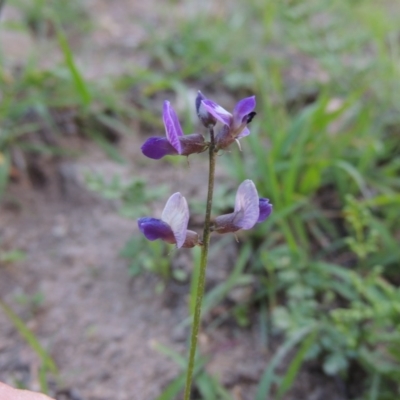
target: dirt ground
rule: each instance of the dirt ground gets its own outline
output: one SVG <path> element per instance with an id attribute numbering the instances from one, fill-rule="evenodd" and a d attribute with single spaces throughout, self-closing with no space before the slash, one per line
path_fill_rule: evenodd
<path id="1" fill-rule="evenodd" d="M 51 386 L 51 394 L 59 399 L 84 400 L 153 400 L 178 372 L 177 366 L 158 350 L 156 344 L 160 343 L 184 354 L 187 331 L 181 329 L 179 323 L 187 317 L 187 288 L 167 287 L 163 294 L 156 294 L 157 278 L 147 274 L 130 280 L 126 262 L 117 255 L 130 236 L 139 234 L 135 221 L 120 217 L 113 202 L 103 200 L 87 190 L 83 182 L 84 171 L 95 171 L 107 178 L 115 174 L 125 177 L 144 177 L 155 185 L 171 182 L 171 193 L 178 190 L 199 198 L 205 198 L 206 176 L 203 160 L 192 158 L 190 166 L 177 168 L 162 162 L 144 160 L 139 147 L 145 136 L 123 137 L 119 148 L 125 158 L 133 162 L 123 165 L 114 163 L 93 143 L 80 139 L 73 143 L 81 150 L 81 157 L 57 161 L 45 160 L 47 183 L 40 188 L 34 188 L 28 179 L 11 184 L 0 209 L 0 232 L 2 249 L 22 249 L 26 254 L 26 261 L 0 266 L 0 297 L 20 315 L 54 359 L 60 369 L 60 377 Z M 195 8 L 173 2 L 174 12 L 166 13 L 165 5 L 155 7 L 155 2 L 87 0 L 87 7 L 94 13 L 97 24 L 90 40 L 79 40 L 78 61 L 86 76 L 90 78 L 127 71 L 134 61 L 144 67 L 148 59 L 137 49 L 147 33 L 142 25 L 155 26 L 162 16 L 166 25 L 173 23 L 173 18 L 196 12 Z M 253 400 L 256 385 L 270 357 L 260 340 L 257 325 L 246 330 L 231 325 L 213 329 L 203 329 L 200 338 L 202 351 L 210 356 L 208 370 L 219 378 L 237 400 Z M 13 385 L 19 383 L 33 390 L 39 390 L 39 362 L 37 356 L 21 338 L 8 319 L 0 312 L 0 380 Z M 331 400 L 342 399 L 337 383 L 323 379 L 318 372 L 304 371 L 288 399 Z M 24 52 L 31 44 L 30 39 L 14 33 L 1 40 L 11 63 L 24 62 Z M 211 260 L 209 279 L 223 279 L 230 267 L 229 256 Z M 161 212 L 165 198 L 154 203 L 154 215 Z M 39 293 L 43 296 L 41 304 L 35 304 L 33 297 Z M 12 18 L 15 11 L 6 7 L 5 17 Z M 235 256 L 235 241 L 229 255 Z M 216 11 L 223 12 L 223 7 L 219 4 Z M 225 179 L 221 170 L 217 179 Z"/>

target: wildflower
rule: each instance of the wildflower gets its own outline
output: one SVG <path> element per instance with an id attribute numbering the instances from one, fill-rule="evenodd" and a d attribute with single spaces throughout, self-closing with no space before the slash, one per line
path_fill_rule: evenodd
<path id="1" fill-rule="evenodd" d="M 176 244 L 177 248 L 185 247 L 188 248 L 201 244 L 197 233 L 187 229 L 189 218 L 189 211 L 186 199 L 178 192 L 170 196 L 165 206 L 160 219 L 149 217 L 143 217 L 138 220 L 138 227 L 148 240 L 153 241 L 159 239 L 171 244 Z"/>
<path id="2" fill-rule="evenodd" d="M 218 149 L 223 149 L 228 147 L 233 141 L 237 141 L 239 145 L 238 139 L 246 136 L 250 134 L 250 132 L 247 126 L 252 120 L 256 114 L 254 111 L 256 104 L 255 96 L 251 96 L 243 99 L 238 102 L 234 108 L 232 114 L 213 101 L 206 99 L 201 100 L 201 104 L 208 113 L 224 125 L 216 137 L 216 144 Z"/>
<path id="3" fill-rule="evenodd" d="M 219 216 L 214 220 L 213 231 L 220 233 L 224 233 L 235 232 L 241 229 L 247 230 L 252 228 L 257 223 L 263 222 L 272 212 L 272 206 L 267 198 L 259 198 L 257 190 L 254 184 L 251 180 L 245 180 L 238 188 L 236 196 L 234 212 L 232 213 Z"/>
<path id="4" fill-rule="evenodd" d="M 169 101 L 165 101 L 163 107 L 163 119 L 166 132 L 166 137 L 151 137 L 141 146 L 142 153 L 146 156 L 153 159 L 160 159 L 167 155 L 182 155 L 187 156 L 194 153 L 200 153 L 206 150 L 208 146 L 201 134 L 196 133 L 188 135 L 184 135 L 177 116 Z"/>

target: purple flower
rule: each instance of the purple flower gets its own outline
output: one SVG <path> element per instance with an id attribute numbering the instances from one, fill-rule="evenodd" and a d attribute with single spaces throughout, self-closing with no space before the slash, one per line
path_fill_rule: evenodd
<path id="1" fill-rule="evenodd" d="M 257 223 L 263 222 L 272 212 L 272 205 L 270 204 L 268 199 L 258 197 L 258 193 L 254 183 L 250 180 L 245 180 L 239 187 L 236 194 L 235 207 L 233 213 L 218 216 L 214 221 L 213 230 L 219 233 L 235 232 L 241 229 L 247 230 L 252 228 Z"/>
<path id="2" fill-rule="evenodd" d="M 177 248 L 186 247 L 193 247 L 196 245 L 201 245 L 197 233 L 193 231 L 187 230 L 187 227 L 189 219 L 189 211 L 186 199 L 178 192 L 171 195 L 166 204 L 162 213 L 161 219 L 158 219 L 150 217 L 143 217 L 138 220 L 138 227 L 148 240 L 153 241 L 159 239 L 171 244 L 176 244 Z"/>
<path id="3" fill-rule="evenodd" d="M 141 146 L 142 153 L 146 156 L 153 159 L 160 159 L 167 155 L 182 155 L 187 156 L 194 153 L 199 153 L 204 151 L 207 149 L 208 145 L 201 134 L 196 133 L 188 135 L 184 135 L 177 116 L 169 101 L 165 101 L 163 107 L 163 120 L 167 137 L 151 137 Z"/>
<path id="4" fill-rule="evenodd" d="M 256 104 L 255 96 L 250 96 L 252 97 L 245 98 L 239 101 L 234 108 L 232 114 L 216 103 L 208 99 L 202 99 L 201 104 L 204 108 L 203 115 L 206 111 L 223 124 L 223 127 L 216 137 L 217 148 L 222 149 L 226 148 L 234 141 L 250 134 L 250 132 L 247 126 L 252 120 L 256 114 L 254 111 Z"/>

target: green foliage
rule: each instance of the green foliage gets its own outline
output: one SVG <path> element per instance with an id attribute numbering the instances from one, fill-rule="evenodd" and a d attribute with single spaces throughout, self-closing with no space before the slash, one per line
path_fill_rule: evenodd
<path id="1" fill-rule="evenodd" d="M 290 337 L 301 329 L 318 325 L 318 332 L 307 353 L 307 358 L 322 359 L 322 366 L 326 374 L 347 377 L 349 367 L 355 362 L 372 376 L 379 376 L 381 384 L 398 382 L 400 367 L 399 353 L 394 350 L 400 346 L 399 312 L 400 290 L 382 277 L 383 268 L 377 267 L 362 274 L 352 270 L 321 261 L 308 261 L 303 263 L 291 255 L 287 248 L 273 250 L 267 253 L 261 250 L 260 256 L 268 275 L 268 280 L 273 282 L 267 287 L 268 293 L 264 294 L 270 305 L 274 330 L 278 332 L 285 331 Z M 278 304 L 278 298 L 283 293 L 286 297 L 285 304 Z"/>
<path id="2" fill-rule="evenodd" d="M 44 302 L 45 298 L 43 293 L 39 291 L 40 292 L 37 292 L 32 295 L 28 295 L 24 293 L 17 293 L 14 297 L 15 302 L 19 304 L 24 306 L 28 309 L 30 314 L 35 314 L 40 308 Z"/>
<path id="3" fill-rule="evenodd" d="M 106 199 L 119 201 L 119 211 L 121 215 L 130 218 L 136 218 L 150 212 L 148 205 L 150 202 L 166 195 L 167 189 L 165 185 L 161 185 L 157 187 L 148 186 L 143 179 L 137 179 L 127 182 L 123 182 L 119 176 L 115 175 L 109 180 L 106 180 L 101 174 L 91 173 L 89 172 L 85 174 L 85 182 L 88 188 L 89 189 L 99 194 Z"/>
<path id="4" fill-rule="evenodd" d="M 123 257 L 131 260 L 128 268 L 131 276 L 135 276 L 146 271 L 154 273 L 158 275 L 165 280 L 167 280 L 172 277 L 171 264 L 170 257 L 168 257 L 171 247 L 161 241 L 156 241 L 149 243 L 147 243 L 146 239 L 141 236 L 133 236 L 126 244 L 119 254 Z"/>
<path id="5" fill-rule="evenodd" d="M 378 232 L 374 228 L 370 229 L 372 221 L 372 216 L 365 204 L 357 202 L 357 200 L 350 195 L 346 197 L 347 204 L 344 209 L 346 220 L 350 226 L 352 235 L 347 238 L 346 242 L 349 246 L 352 252 L 356 254 L 360 260 L 364 260 L 369 255 L 377 251 Z"/>
<path id="6" fill-rule="evenodd" d="M 24 260 L 26 256 L 25 252 L 22 251 L 17 249 L 10 250 L 6 251 L 2 249 L 0 249 L 0 264 L 7 264 L 16 262 Z"/>
<path id="7" fill-rule="evenodd" d="M 82 34 L 88 31 L 91 27 L 90 19 L 87 11 L 79 0 L 70 0 L 66 2 L 39 0 L 13 0 L 9 2 L 19 9 L 22 14 L 22 19 L 24 23 L 35 35 L 42 36 L 51 36 L 55 32 L 54 21 L 55 17 L 59 20 L 63 28 L 71 30 L 71 22 L 74 22 L 74 32 Z"/>
<path id="8" fill-rule="evenodd" d="M 63 129 L 57 121 L 56 115 L 70 114 L 70 122 L 82 133 L 91 138 L 113 159 L 120 162 L 124 161 L 114 146 L 110 144 L 103 133 L 107 129 L 124 135 L 128 130 L 118 114 L 123 109 L 120 102 L 122 97 L 116 93 L 113 85 L 105 81 L 94 82 L 86 80 L 78 67 L 66 33 L 70 33 L 71 20 L 75 23 L 89 20 L 80 2 L 74 1 L 63 2 L 35 0 L 35 1 L 16 0 L 14 5 L 21 9 L 24 24 L 10 25 L 7 29 L 21 31 L 32 36 L 33 42 L 39 44 L 45 35 L 54 41 L 53 46 L 60 49 L 64 59 L 59 63 L 54 62 L 45 70 L 41 65 L 41 57 L 46 56 L 33 48 L 26 56 L 26 63 L 14 70 L 10 69 L 7 56 L 0 47 L 0 167 L 0 196 L 2 195 L 9 178 L 11 159 L 10 155 L 17 146 L 22 152 L 60 155 L 67 153 L 66 149 L 55 147 L 45 141 L 32 143 L 23 139 L 38 133 L 44 128 L 51 131 L 55 138 L 63 133 Z M 82 23 L 76 27 L 83 27 Z"/>
<path id="9" fill-rule="evenodd" d="M 300 329 L 291 336 L 287 340 L 278 350 L 268 365 L 261 378 L 256 395 L 255 400 L 269 400 L 273 383 L 277 383 L 278 389 L 277 399 L 281 399 L 285 393 L 289 390 L 301 365 L 305 355 L 311 346 L 316 335 L 315 325 L 309 327 Z M 283 377 L 276 376 L 276 369 L 283 359 L 298 344 L 304 339 L 303 343 L 297 353 L 294 357 L 287 371 Z"/>
<path id="10" fill-rule="evenodd" d="M 204 369 L 207 359 L 203 357 L 197 359 L 194 369 L 194 386 L 198 391 L 202 400 L 232 400 L 231 396 L 221 384 Z M 178 353 L 169 348 L 158 343 L 156 349 L 173 360 L 183 371 L 180 375 L 176 378 L 167 386 L 156 400 L 174 400 L 179 393 L 183 390 L 185 382 L 185 376 L 186 360 Z"/>

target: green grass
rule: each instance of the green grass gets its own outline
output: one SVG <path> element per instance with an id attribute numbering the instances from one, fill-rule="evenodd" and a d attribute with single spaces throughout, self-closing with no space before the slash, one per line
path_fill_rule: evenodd
<path id="1" fill-rule="evenodd" d="M 256 277 L 257 285 L 250 303 L 231 311 L 232 316 L 245 324 L 253 320 L 254 312 L 258 312 L 262 335 L 268 342 L 273 336 L 284 334 L 283 344 L 260 382 L 258 399 L 277 394 L 281 399 L 294 383 L 298 370 L 306 360 L 315 360 L 328 375 L 340 377 L 349 389 L 358 389 L 358 399 L 396 400 L 399 396 L 400 346 L 399 312 L 400 220 L 400 66 L 400 8 L 396 1 L 348 0 L 323 0 L 269 2 L 255 0 L 237 2 L 236 6 L 218 13 L 200 12 L 192 19 L 177 19 L 172 31 L 165 35 L 154 29 L 140 49 L 150 55 L 153 67 L 145 70 L 136 69 L 108 83 L 87 81 L 78 67 L 68 41 L 68 15 L 83 15 L 73 6 L 67 12 L 45 11 L 57 33 L 53 39 L 65 55 L 62 63 L 47 71 L 40 70 L 33 60 L 25 65 L 17 80 L 1 70 L 2 96 L 0 103 L 0 191 L 5 189 L 10 163 L 9 150 L 22 136 L 38 127 L 19 122 L 31 107 L 50 121 L 53 107 L 76 107 L 80 113 L 112 125 L 125 135 L 125 120 L 137 120 L 157 130 L 163 129 L 153 97 L 160 92 L 183 97 L 196 88 L 217 101 L 223 95 L 235 101 L 254 93 L 257 99 L 257 116 L 251 125 L 251 135 L 241 141 L 243 151 L 233 148 L 219 158 L 237 186 L 245 178 L 254 179 L 261 196 L 269 197 L 274 206 L 273 216 L 249 235 L 229 278 L 206 295 L 205 304 L 207 311 L 224 299 L 230 289 Z M 139 258 L 144 262 L 131 264 L 132 275 L 148 269 L 167 278 L 172 275 L 167 264 L 157 264 L 145 250 Z M 132 189 L 108 186 L 102 188 L 124 199 L 127 210 L 131 204 L 142 207 L 149 198 L 134 201 L 140 187 L 133 185 Z M 286 348 L 293 350 L 291 362 L 282 376 L 276 376 L 274 370 Z M 114 159 L 121 161 L 118 152 L 101 138 L 94 138 Z M 356 384 L 351 380 L 350 368 L 359 368 L 366 377 Z M 132 87 L 136 89 L 135 107 L 126 103 L 123 96 Z M 27 22 L 34 19 L 43 2 L 37 1 L 37 8 L 25 8 Z M 208 399 L 207 385 L 216 390 L 211 381 L 203 378 L 201 398 Z M 169 390 L 172 398 L 180 390 L 182 378 L 178 377 Z M 107 107 L 123 118 L 108 118 L 104 111 Z M 188 114 L 184 122 L 185 131 L 194 131 Z M 155 243 L 154 252 L 162 258 L 165 248 Z M 314 332 L 305 331 L 310 326 L 318 326 Z M 217 199 L 218 208 L 224 208 L 221 200 Z M 139 241 L 132 247 L 143 248 Z M 85 29 L 83 21 L 76 29 Z M 225 195 L 229 187 L 220 190 Z"/>

